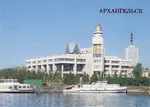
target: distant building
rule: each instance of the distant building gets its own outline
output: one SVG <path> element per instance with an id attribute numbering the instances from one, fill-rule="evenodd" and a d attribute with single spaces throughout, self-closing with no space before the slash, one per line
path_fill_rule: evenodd
<path id="1" fill-rule="evenodd" d="M 132 60 L 132 66 L 137 66 L 135 65 L 139 62 L 139 58 L 138 49 L 134 44 L 133 46 L 133 35 L 131 32 L 131 44 L 127 47 L 125 51 L 125 55 L 126 59 L 131 60 Z"/>
<path id="2" fill-rule="evenodd" d="M 142 70 L 142 75 L 143 77 L 147 77 L 150 78 L 150 68 L 146 68 Z"/>
<path id="3" fill-rule="evenodd" d="M 89 74 L 90 76 L 95 73 L 98 74 L 108 76 L 112 76 L 116 73 L 117 75 L 128 76 L 132 76 L 131 60 L 125 59 L 115 56 L 105 56 L 104 45 L 104 39 L 102 35 L 103 33 L 102 29 L 100 25 L 97 25 L 94 31 L 94 35 L 92 39 L 92 46 L 93 47 L 80 49 L 79 45 L 75 43 L 71 43 L 67 44 L 66 50 L 65 54 L 59 55 L 50 56 L 32 59 L 26 60 L 26 66 L 28 70 L 33 71 L 38 71 L 45 72 L 49 73 L 60 72 L 62 76 L 71 73 L 75 75 L 82 75 L 85 73 Z"/>

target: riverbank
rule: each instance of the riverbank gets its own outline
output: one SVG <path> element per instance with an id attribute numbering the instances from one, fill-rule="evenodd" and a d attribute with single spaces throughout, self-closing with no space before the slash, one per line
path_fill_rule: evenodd
<path id="1" fill-rule="evenodd" d="M 63 87 L 65 86 L 49 86 L 51 87 L 45 86 L 37 86 L 37 88 L 35 92 L 40 93 L 62 93 L 63 91 Z"/>
<path id="2" fill-rule="evenodd" d="M 149 94 L 150 92 L 149 86 L 128 86 L 127 89 L 127 94 Z"/>

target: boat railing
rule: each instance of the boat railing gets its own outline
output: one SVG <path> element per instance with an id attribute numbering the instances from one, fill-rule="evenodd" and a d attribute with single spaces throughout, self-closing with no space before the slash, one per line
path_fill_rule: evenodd
<path id="1" fill-rule="evenodd" d="M 18 80 L 16 79 L 0 79 L 0 83 L 18 83 Z"/>

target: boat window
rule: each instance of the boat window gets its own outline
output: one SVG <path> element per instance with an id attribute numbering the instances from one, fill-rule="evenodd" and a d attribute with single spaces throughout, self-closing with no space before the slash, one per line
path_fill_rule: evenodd
<path id="1" fill-rule="evenodd" d="M 23 86 L 23 88 L 26 88 L 26 86 Z"/>
<path id="2" fill-rule="evenodd" d="M 15 83 L 19 82 L 15 79 L 15 80 L 12 81 Z"/>
<path id="3" fill-rule="evenodd" d="M 14 82 L 11 80 L 6 81 L 9 83 Z"/>
<path id="4" fill-rule="evenodd" d="M 30 88 L 33 88 L 33 85 L 30 85 Z"/>
<path id="5" fill-rule="evenodd" d="M 18 87 L 21 88 L 21 86 Z"/>
<path id="6" fill-rule="evenodd" d="M 12 86 L 7 87 L 10 89 L 12 89 Z"/>
<path id="7" fill-rule="evenodd" d="M 30 88 L 28 85 L 27 88 Z"/>
<path id="8" fill-rule="evenodd" d="M 0 80 L 0 83 L 4 83 L 4 80 Z"/>

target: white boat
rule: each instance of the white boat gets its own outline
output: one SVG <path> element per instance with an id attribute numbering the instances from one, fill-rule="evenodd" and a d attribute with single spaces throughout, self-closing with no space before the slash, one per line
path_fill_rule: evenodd
<path id="1" fill-rule="evenodd" d="M 126 86 L 122 87 L 118 84 L 107 84 L 107 81 L 98 81 L 98 82 L 90 84 L 86 84 L 72 85 L 65 87 L 64 86 L 63 93 L 125 93 L 127 92 L 127 88 Z"/>
<path id="2" fill-rule="evenodd" d="M 35 89 L 36 88 L 32 85 L 28 84 L 23 84 L 19 83 L 17 79 L 0 79 L 0 93 L 33 93 Z"/>

